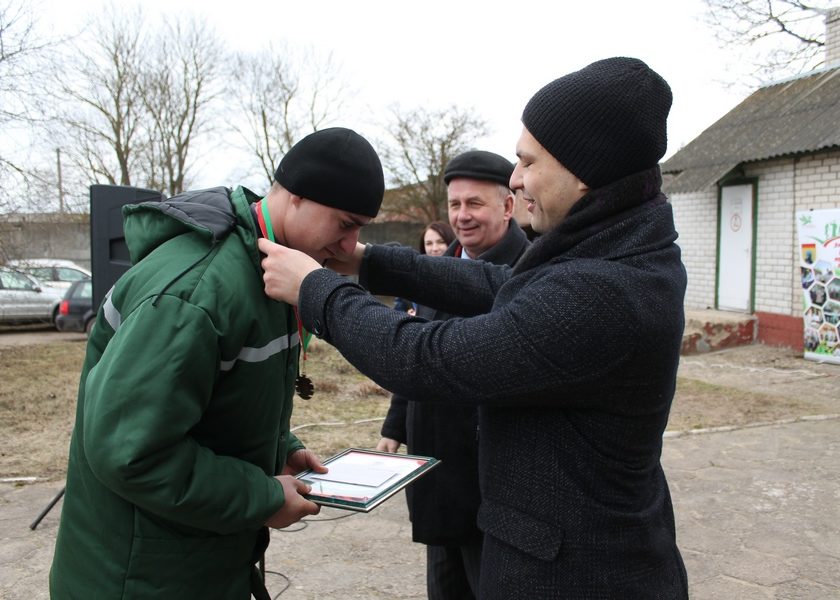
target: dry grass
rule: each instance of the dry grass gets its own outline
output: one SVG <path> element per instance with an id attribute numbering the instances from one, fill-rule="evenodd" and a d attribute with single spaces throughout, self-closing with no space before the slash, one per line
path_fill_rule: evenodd
<path id="1" fill-rule="evenodd" d="M 33 476 L 59 479 L 65 476 L 67 452 L 74 420 L 79 375 L 84 356 L 85 344 L 82 340 L 19 346 L 0 346 L 0 477 Z M 307 446 L 325 457 L 349 447 L 374 447 L 378 440 L 382 417 L 386 414 L 390 399 L 389 394 L 356 371 L 335 349 L 314 339 L 308 351 L 307 371 L 315 386 L 315 395 L 307 401 L 296 397 L 292 423 L 296 434 Z"/>
<path id="2" fill-rule="evenodd" d="M 83 359 L 85 345 L 83 341 L 61 341 L 44 344 L 21 346 L 0 346 L 0 476 L 35 476 L 59 479 L 64 476 L 67 450 L 73 424 L 79 372 Z M 389 404 L 389 394 L 356 371 L 336 350 L 324 342 L 314 340 L 308 352 L 307 370 L 315 386 L 315 395 L 307 401 L 296 397 L 292 425 L 300 439 L 324 458 L 347 447 L 373 447 L 379 438 L 381 423 Z M 760 393 L 750 392 L 688 379 L 679 379 L 668 429 L 679 430 L 777 420 L 813 412 L 808 402 Z"/>
<path id="3" fill-rule="evenodd" d="M 17 476 L 34 476 L 60 478 L 64 476 L 66 456 L 73 424 L 79 374 L 83 359 L 85 344 L 81 341 L 38 345 L 0 347 L 0 471 L 0 477 Z"/>
<path id="4" fill-rule="evenodd" d="M 802 398 L 793 399 L 782 396 L 744 390 L 686 378 L 678 378 L 677 391 L 672 406 L 668 426 L 668 430 L 685 430 L 724 426 L 740 426 L 752 423 L 769 422 L 822 412 L 818 406 Z"/>

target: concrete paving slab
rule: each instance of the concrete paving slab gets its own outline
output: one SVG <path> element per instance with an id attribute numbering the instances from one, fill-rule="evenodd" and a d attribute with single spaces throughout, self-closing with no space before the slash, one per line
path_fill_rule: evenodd
<path id="1" fill-rule="evenodd" d="M 705 600 L 755 598 L 789 599 L 801 597 L 815 600 L 840 598 L 840 460 L 840 419 L 830 418 L 666 439 L 663 461 L 670 484 L 676 512 L 678 542 L 683 553 L 689 575 L 692 597 Z"/>

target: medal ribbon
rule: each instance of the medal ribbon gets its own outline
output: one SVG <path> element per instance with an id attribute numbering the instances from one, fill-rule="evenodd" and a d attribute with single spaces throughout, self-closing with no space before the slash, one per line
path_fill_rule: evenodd
<path id="1" fill-rule="evenodd" d="M 272 242 L 276 243 L 275 237 L 267 205 L 263 199 L 259 202 L 261 210 L 257 214 L 258 220 L 263 234 Z"/>
<path id="2" fill-rule="evenodd" d="M 300 342 L 302 348 L 303 362 L 300 369 L 299 381 L 302 378 L 308 382 L 306 375 L 305 363 L 307 359 L 307 350 L 312 334 L 304 328 L 297 307 L 293 306 L 297 324 Z M 268 238 L 271 242 L 276 243 L 275 235 L 273 230 L 268 207 L 263 198 L 259 203 L 260 210 L 256 211 L 258 224 L 264 236 Z M 311 395 L 311 390 L 307 395 L 301 394 L 304 399 L 308 399 Z M 311 388 L 311 381 L 309 385 Z"/>

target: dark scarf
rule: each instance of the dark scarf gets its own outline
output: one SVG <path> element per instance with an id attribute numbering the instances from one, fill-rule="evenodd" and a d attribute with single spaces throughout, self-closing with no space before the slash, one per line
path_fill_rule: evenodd
<path id="1" fill-rule="evenodd" d="M 520 273 L 542 264 L 632 215 L 637 212 L 648 210 L 651 204 L 665 204 L 667 200 L 660 190 L 662 181 L 659 166 L 632 174 L 605 186 L 590 191 L 576 202 L 562 222 L 553 229 L 538 237 L 516 265 L 514 269 L 514 275 Z"/>

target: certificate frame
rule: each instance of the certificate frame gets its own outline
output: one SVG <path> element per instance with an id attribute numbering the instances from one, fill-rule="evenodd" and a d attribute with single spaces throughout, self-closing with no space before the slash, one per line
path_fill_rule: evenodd
<path id="1" fill-rule="evenodd" d="M 323 461 L 324 465 L 330 469 L 330 473 L 320 474 L 310 470 L 299 473 L 296 477 L 311 486 L 311 492 L 303 496 L 319 505 L 361 512 L 369 512 L 412 482 L 440 464 L 441 460 L 431 457 L 383 452 L 358 448 L 349 448 Z"/>

